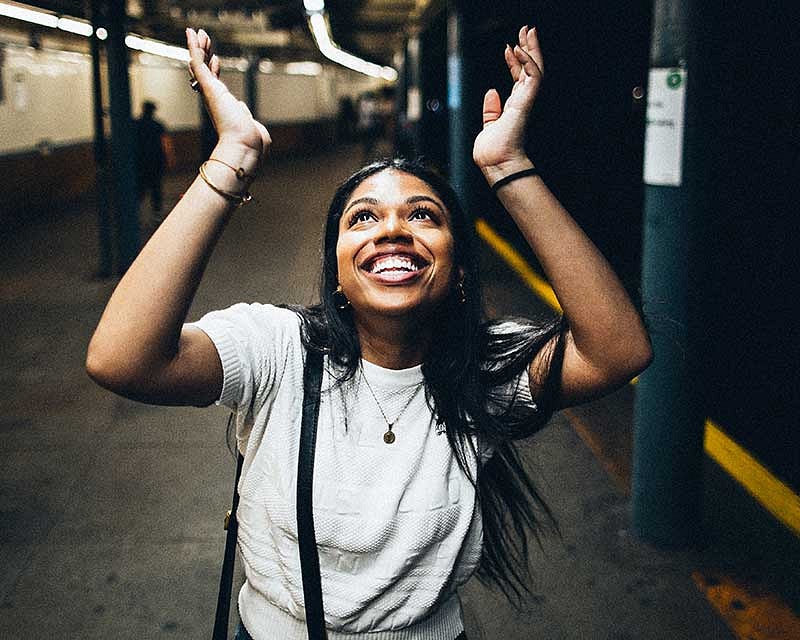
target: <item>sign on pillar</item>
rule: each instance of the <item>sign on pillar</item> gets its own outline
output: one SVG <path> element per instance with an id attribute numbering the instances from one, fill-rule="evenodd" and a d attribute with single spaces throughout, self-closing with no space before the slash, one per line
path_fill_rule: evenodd
<path id="1" fill-rule="evenodd" d="M 686 82 L 686 70 L 679 68 L 651 68 L 649 72 L 647 102 L 643 179 L 645 184 L 657 186 L 682 186 L 682 168 Z"/>

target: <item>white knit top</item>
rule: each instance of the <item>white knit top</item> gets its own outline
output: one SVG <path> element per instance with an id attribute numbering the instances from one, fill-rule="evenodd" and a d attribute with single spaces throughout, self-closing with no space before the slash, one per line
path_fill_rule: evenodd
<path id="1" fill-rule="evenodd" d="M 372 640 L 453 640 L 464 628 L 457 588 L 473 574 L 481 555 L 482 525 L 475 489 L 458 465 L 445 434 L 438 428 L 425 398 L 421 367 L 392 371 L 364 361 L 354 379 L 337 388 L 325 360 L 315 459 L 313 507 L 326 623 L 330 640 L 367 636 Z M 245 458 L 239 486 L 239 547 L 247 579 L 238 597 L 241 618 L 255 640 L 306 638 L 296 523 L 296 475 L 303 392 L 304 349 L 300 337 L 300 320 L 294 312 L 269 305 L 241 304 L 209 314 L 196 323 L 213 341 L 223 362 L 224 382 L 219 403 L 236 411 L 238 444 Z M 382 438 L 387 426 L 378 405 L 394 424 L 395 443 L 387 445 Z M 378 400 L 374 399 L 362 377 L 366 377 Z M 470 459 L 471 472 L 476 471 L 477 459 Z"/>

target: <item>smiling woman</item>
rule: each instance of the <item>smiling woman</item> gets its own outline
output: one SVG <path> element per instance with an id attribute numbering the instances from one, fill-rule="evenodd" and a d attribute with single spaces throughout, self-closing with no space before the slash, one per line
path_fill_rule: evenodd
<path id="1" fill-rule="evenodd" d="M 428 317 L 454 289 L 454 282 L 459 276 L 454 265 L 454 244 L 449 214 L 430 185 L 412 174 L 388 168 L 370 175 L 355 187 L 339 221 L 339 234 L 336 247 L 338 280 L 343 294 L 349 299 L 363 347 L 362 355 L 371 361 L 392 368 L 403 368 L 420 363 L 432 329 Z M 398 344 L 398 338 L 404 345 L 400 351 L 385 348 L 387 342 Z M 394 351 L 399 359 L 391 360 Z"/>
<path id="2" fill-rule="evenodd" d="M 650 362 L 649 341 L 635 310 L 608 264 L 542 182 L 521 147 L 524 129 L 542 77 L 543 63 L 535 30 L 524 27 L 504 58 L 516 84 L 503 109 L 497 91 L 489 90 L 483 104 L 484 129 L 475 141 L 472 156 L 536 253 L 560 300 L 565 317 L 551 322 L 484 320 L 473 228 L 446 180 L 417 163 L 398 159 L 371 164 L 347 179 L 335 193 L 327 215 L 320 303 L 308 308 L 241 303 L 185 325 L 187 312 L 215 244 L 271 144 L 269 134 L 219 80 L 219 65 L 204 31 L 187 30 L 192 71 L 221 139 L 206 168 L 146 245 L 113 294 L 88 349 L 87 370 L 96 381 L 122 395 L 159 404 L 222 404 L 235 413 L 238 447 L 245 460 L 239 484 L 238 533 L 246 580 L 239 596 L 240 638 L 306 638 L 306 612 L 298 552 L 295 464 L 303 421 L 304 373 L 311 354 L 321 354 L 324 363 L 318 410 L 313 507 L 327 638 L 368 637 L 372 640 L 464 638 L 458 589 L 474 573 L 495 583 L 509 595 L 526 593 L 527 537 L 551 517 L 517 457 L 515 443 L 542 427 L 555 409 L 598 396 L 625 383 Z"/>

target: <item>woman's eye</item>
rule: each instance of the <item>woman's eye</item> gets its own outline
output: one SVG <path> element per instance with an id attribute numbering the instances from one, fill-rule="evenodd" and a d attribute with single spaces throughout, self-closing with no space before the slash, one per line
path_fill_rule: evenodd
<path id="1" fill-rule="evenodd" d="M 410 219 L 415 220 L 413 219 L 424 220 L 433 219 L 434 216 L 430 210 L 424 207 L 421 207 L 414 210 L 411 214 Z"/>
<path id="2" fill-rule="evenodd" d="M 368 210 L 364 210 L 354 213 L 350 218 L 350 224 L 351 226 L 357 223 L 364 222 L 368 221 L 374 217 L 372 213 Z"/>

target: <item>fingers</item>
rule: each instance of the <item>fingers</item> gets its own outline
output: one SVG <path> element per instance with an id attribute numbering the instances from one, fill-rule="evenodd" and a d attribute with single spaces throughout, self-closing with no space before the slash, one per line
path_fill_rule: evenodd
<path id="1" fill-rule="evenodd" d="M 502 112 L 501 100 L 498 92 L 495 89 L 491 89 L 486 92 L 483 103 L 483 110 L 482 114 L 483 124 L 484 128 L 488 124 L 498 119 Z"/>
<path id="2" fill-rule="evenodd" d="M 538 31 L 536 27 L 534 27 L 526 31 L 526 46 L 524 47 L 533 60 L 542 75 L 544 72 L 544 64 L 543 57 L 538 37 Z"/>
<path id="3" fill-rule="evenodd" d="M 514 47 L 514 54 L 521 66 L 529 77 L 538 76 L 543 76 L 544 69 L 543 58 L 538 38 L 538 33 L 536 27 L 530 28 L 523 26 L 520 30 L 518 36 L 519 44 Z"/>
<path id="4" fill-rule="evenodd" d="M 190 57 L 189 65 L 191 75 L 199 82 L 201 89 L 207 88 L 209 83 L 213 81 L 215 75 L 209 65 L 209 61 L 213 59 L 210 54 L 211 41 L 207 33 L 203 30 L 196 31 L 188 27 L 186 30 L 187 41 Z"/>
<path id="5" fill-rule="evenodd" d="M 504 57 L 507 65 L 512 76 L 513 81 L 516 82 L 519 78 L 522 67 L 515 55 L 511 46 L 507 44 L 504 51 Z"/>
<path id="6" fill-rule="evenodd" d="M 211 44 L 210 38 L 206 32 L 201 28 L 197 33 L 199 46 L 205 51 L 206 55 L 206 59 L 208 61 Z"/>

